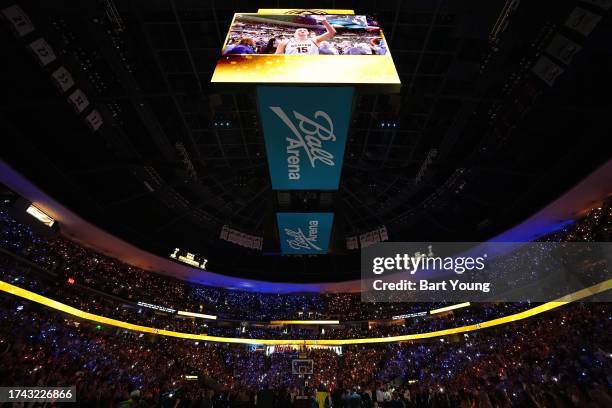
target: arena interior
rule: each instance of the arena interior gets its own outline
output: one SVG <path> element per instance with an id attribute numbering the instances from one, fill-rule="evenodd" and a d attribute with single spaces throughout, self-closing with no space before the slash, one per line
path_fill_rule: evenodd
<path id="1" fill-rule="evenodd" d="M 612 407 L 612 243 L 612 47 L 611 0 L 396 0 L 382 1 L 106 0 L 62 1 L 0 0 L 0 42 L 3 52 L 0 115 L 0 407 L 300 407 L 333 408 L 460 407 Z M 452 296 L 438 287 L 420 296 L 392 288 L 373 300 L 366 295 L 374 279 L 428 277 L 425 269 L 379 274 L 367 261 L 391 250 L 424 249 L 415 258 L 433 257 L 453 243 L 477 252 L 479 248 L 505 248 L 508 243 L 527 250 L 486 258 L 492 290 L 479 297 L 470 292 L 470 269 L 450 274 L 466 282 L 466 291 Z M 281 118 L 294 133 L 283 133 L 271 120 Z M 223 69 L 238 69 L 226 80 L 216 76 Z M 279 106 L 265 106 L 273 96 Z"/>

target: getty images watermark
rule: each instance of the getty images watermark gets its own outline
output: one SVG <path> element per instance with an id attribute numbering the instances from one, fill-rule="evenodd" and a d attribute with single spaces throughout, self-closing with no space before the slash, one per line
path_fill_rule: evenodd
<path id="1" fill-rule="evenodd" d="M 612 278 L 610 266 L 612 262 L 612 243 L 564 243 L 542 242 L 516 243 L 431 243 L 421 242 L 417 243 L 381 243 L 363 249 L 361 257 L 362 283 L 362 300 L 369 302 L 489 302 L 507 301 L 512 302 L 543 302 L 550 301 L 580 290 L 592 290 L 594 295 L 581 297 L 583 301 L 611 301 L 610 291 L 594 294 L 598 289 L 593 287 Z"/>

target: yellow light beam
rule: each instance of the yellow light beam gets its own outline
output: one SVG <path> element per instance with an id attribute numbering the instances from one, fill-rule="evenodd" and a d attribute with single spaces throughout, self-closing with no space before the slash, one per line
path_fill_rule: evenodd
<path id="1" fill-rule="evenodd" d="M 555 300 L 521 312 L 471 325 L 430 332 L 378 338 L 338 339 L 316 340 L 312 339 L 306 340 L 296 340 L 233 338 L 179 332 L 138 325 L 89 313 L 19 287 L 0 280 L 0 290 L 86 320 L 130 330 L 173 337 L 214 342 L 242 344 L 271 345 L 290 345 L 294 344 L 317 345 L 343 345 L 358 344 L 387 343 L 438 337 L 454 334 L 468 332 L 495 326 L 524 319 L 562 306 L 567 304 L 608 290 L 612 288 L 612 278 L 592 286 L 567 295 Z"/>
<path id="2" fill-rule="evenodd" d="M 271 324 L 294 325 L 326 325 L 330 324 L 332 325 L 341 323 L 339 320 L 274 320 L 269 322 Z"/>
<path id="3" fill-rule="evenodd" d="M 199 313 L 184 311 L 178 311 L 177 314 L 180 315 L 192 317 L 197 317 L 205 319 L 216 320 L 217 316 Z"/>
<path id="4" fill-rule="evenodd" d="M 444 312 L 456 309 L 470 306 L 470 302 L 465 302 L 463 303 L 457 304 L 444 307 L 438 309 L 434 309 L 430 311 L 430 314 L 435 314 Z"/>

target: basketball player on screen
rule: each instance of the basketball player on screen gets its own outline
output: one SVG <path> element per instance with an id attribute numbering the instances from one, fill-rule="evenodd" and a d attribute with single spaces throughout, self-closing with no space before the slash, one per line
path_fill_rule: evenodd
<path id="1" fill-rule="evenodd" d="M 300 28 L 296 29 L 293 39 L 282 41 L 278 46 L 276 50 L 276 54 L 297 55 L 319 55 L 319 46 L 321 42 L 331 39 L 336 34 L 336 30 L 323 18 L 322 24 L 327 29 L 324 34 L 311 38 L 309 30 L 305 28 Z"/>

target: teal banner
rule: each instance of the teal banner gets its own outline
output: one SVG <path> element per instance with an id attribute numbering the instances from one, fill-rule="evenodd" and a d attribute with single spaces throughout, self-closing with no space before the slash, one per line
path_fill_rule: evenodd
<path id="1" fill-rule="evenodd" d="M 324 254 L 328 252 L 329 245 L 333 222 L 334 213 L 277 213 L 277 218 L 281 248 L 282 254 Z"/>
<path id="2" fill-rule="evenodd" d="M 352 87 L 277 87 L 261 86 L 257 88 L 259 109 L 264 135 L 269 169 L 273 190 L 338 190 L 350 118 L 354 91 Z"/>

